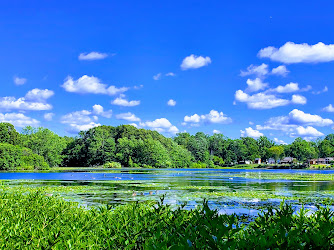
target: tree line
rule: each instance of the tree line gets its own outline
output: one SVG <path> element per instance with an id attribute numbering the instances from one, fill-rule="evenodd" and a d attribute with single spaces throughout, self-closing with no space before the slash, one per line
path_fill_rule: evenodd
<path id="1" fill-rule="evenodd" d="M 82 131 L 75 137 L 60 136 L 46 128 L 34 128 L 29 126 L 23 129 L 21 133 L 17 132 L 13 125 L 9 123 L 0 123 L 0 170 L 23 169 L 45 169 L 58 166 L 85 167 L 91 166 L 124 167 L 148 167 L 169 168 L 212 167 L 219 166 L 221 167 L 247 160 L 254 161 L 255 158 L 261 158 L 263 163 L 270 158 L 278 159 L 285 156 L 294 157 L 300 162 L 304 162 L 311 158 L 334 156 L 334 134 L 329 134 L 324 138 L 309 142 L 298 137 L 290 145 L 278 145 L 263 135 L 256 140 L 249 137 L 242 137 L 238 139 L 231 139 L 221 134 L 208 135 L 201 132 L 191 135 L 187 133 L 179 133 L 173 138 L 168 138 L 155 131 L 140 129 L 130 125 L 110 126 L 99 126 L 86 131 Z"/>

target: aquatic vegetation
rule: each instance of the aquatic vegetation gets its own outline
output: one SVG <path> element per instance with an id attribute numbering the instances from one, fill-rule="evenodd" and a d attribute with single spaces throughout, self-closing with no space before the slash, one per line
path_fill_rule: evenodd
<path id="1" fill-rule="evenodd" d="M 329 174 L 313 173 L 306 173 L 306 171 L 303 171 L 305 172 L 290 174 L 270 172 L 248 172 L 240 174 L 241 173 L 235 174 L 231 174 L 231 176 L 236 177 L 255 179 L 266 180 L 270 179 L 275 180 L 290 180 L 311 181 L 333 181 L 334 179 L 334 174 Z"/>
<path id="2" fill-rule="evenodd" d="M 309 215 L 306 209 L 301 209 L 297 215 L 290 205 L 283 204 L 277 209 L 268 209 L 250 222 L 248 217 L 242 217 L 235 215 L 221 215 L 215 210 L 211 210 L 206 201 L 201 207 L 191 210 L 184 210 L 182 205 L 174 210 L 168 205 L 163 205 L 162 199 L 158 204 L 142 203 L 132 203 L 115 207 L 105 206 L 88 209 L 78 205 L 78 203 L 65 201 L 57 196 L 48 196 L 43 192 L 37 191 L 28 193 L 18 189 L 15 193 L 0 192 L 0 235 L 0 248 L 13 249 L 29 248 L 34 249 L 98 249 L 102 248 L 111 249 L 185 249 L 189 248 L 200 249 L 246 249 L 272 249 L 276 248 L 287 249 L 334 248 L 334 227 L 333 212 L 325 207 L 318 207 L 317 211 Z"/>

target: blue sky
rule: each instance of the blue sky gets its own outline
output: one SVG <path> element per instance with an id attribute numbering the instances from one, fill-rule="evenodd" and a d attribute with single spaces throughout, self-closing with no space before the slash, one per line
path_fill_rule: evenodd
<path id="1" fill-rule="evenodd" d="M 1 86 L 0 97 L 0 121 L 12 122 L 18 130 L 27 125 L 46 127 L 62 135 L 75 135 L 78 130 L 102 125 L 134 124 L 139 127 L 156 130 L 168 136 L 185 131 L 192 133 L 200 131 L 210 134 L 220 132 L 229 137 L 250 136 L 256 138 L 263 134 L 279 143 L 290 142 L 298 135 L 309 140 L 332 132 L 334 125 L 333 89 L 334 43 L 332 35 L 334 31 L 332 10 L 334 5 L 331 1 L 319 1 L 307 4 L 303 1 L 235 1 L 227 4 L 221 1 L 11 1 L 1 4 L 0 13 Z"/>

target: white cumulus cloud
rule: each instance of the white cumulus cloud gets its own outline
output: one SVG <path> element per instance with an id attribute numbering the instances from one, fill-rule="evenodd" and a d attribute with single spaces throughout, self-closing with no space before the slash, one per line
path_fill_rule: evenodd
<path id="1" fill-rule="evenodd" d="M 250 95 L 246 93 L 241 90 L 237 90 L 235 94 L 235 100 L 241 102 L 246 103 L 249 109 L 270 109 L 282 106 L 290 105 L 290 101 L 286 99 L 279 98 L 272 94 L 259 93 L 252 95 Z"/>
<path id="2" fill-rule="evenodd" d="M 0 122 L 5 122 L 13 124 L 16 127 L 37 126 L 39 125 L 39 121 L 30 117 L 27 116 L 21 113 L 0 113 Z"/>
<path id="3" fill-rule="evenodd" d="M 330 104 L 324 108 L 322 109 L 325 111 L 330 112 L 334 112 L 334 106 L 331 104 Z"/>
<path id="4" fill-rule="evenodd" d="M 294 104 L 299 104 L 303 105 L 307 103 L 307 99 L 303 96 L 299 95 L 293 95 L 292 98 L 291 102 Z"/>
<path id="5" fill-rule="evenodd" d="M 248 92 L 257 92 L 257 91 L 265 89 L 268 85 L 268 84 L 263 82 L 260 78 L 256 78 L 255 80 L 248 79 L 246 82 L 248 86 L 246 90 Z"/>
<path id="6" fill-rule="evenodd" d="M 111 102 L 111 104 L 120 106 L 131 107 L 140 105 L 140 101 L 139 100 L 135 100 L 129 101 L 123 98 L 125 97 L 121 96 L 117 98 Z"/>
<path id="7" fill-rule="evenodd" d="M 29 110 L 33 110 L 37 111 L 44 110 L 48 110 L 52 109 L 52 105 L 45 103 L 47 99 L 54 95 L 53 91 L 47 89 L 43 90 L 38 89 L 34 89 L 30 91 L 23 97 L 17 98 L 8 96 L 6 97 L 0 97 L 0 110 L 23 110 L 21 111 Z"/>
<path id="8" fill-rule="evenodd" d="M 80 53 L 80 55 L 78 57 L 79 60 L 100 60 L 105 58 L 109 55 L 105 53 L 96 52 L 92 51 L 94 52 L 86 53 Z"/>
<path id="9" fill-rule="evenodd" d="M 209 65 L 211 62 L 211 58 L 207 56 L 205 57 L 201 56 L 197 56 L 193 54 L 184 58 L 182 62 L 181 67 L 182 70 L 195 69 L 205 66 Z"/>
<path id="10" fill-rule="evenodd" d="M 247 128 L 244 129 L 246 130 L 240 130 L 241 134 L 241 137 L 250 137 L 255 138 L 255 139 L 260 137 L 264 135 L 264 134 L 257 130 L 252 129 L 254 128 L 249 127 Z"/>
<path id="11" fill-rule="evenodd" d="M 268 58 L 272 60 L 272 61 L 276 61 L 289 64 L 296 63 L 312 63 L 329 62 L 334 60 L 334 44 L 327 45 L 321 42 L 314 45 L 310 45 L 306 43 L 298 44 L 292 42 L 288 42 L 279 48 L 271 46 L 264 48 L 259 51 L 258 56 L 262 58 Z"/>
<path id="12" fill-rule="evenodd" d="M 219 112 L 215 110 L 211 110 L 208 114 L 201 115 L 195 114 L 191 116 L 185 116 L 184 119 L 184 124 L 186 124 L 195 125 L 195 126 L 201 122 L 206 123 L 212 123 L 227 124 L 232 122 L 232 119 L 224 114 L 223 112 Z"/>
<path id="13" fill-rule="evenodd" d="M 69 76 L 65 79 L 65 81 L 62 86 L 67 92 L 77 93 L 84 94 L 97 94 L 116 95 L 124 92 L 128 90 L 130 88 L 124 87 L 118 88 L 114 86 L 108 86 L 105 84 L 103 84 L 99 78 L 92 76 L 85 75 L 75 80 Z"/>
<path id="14" fill-rule="evenodd" d="M 52 90 L 45 89 L 43 90 L 36 88 L 27 92 L 26 96 L 25 94 L 25 99 L 31 101 L 37 101 L 44 102 L 55 94 L 54 93 Z"/>
<path id="15" fill-rule="evenodd" d="M 168 119 L 164 118 L 160 118 L 153 121 L 149 121 L 140 123 L 140 126 L 145 127 L 155 130 L 159 132 L 164 132 L 174 134 L 178 133 L 179 131 L 177 127 L 171 124 L 171 123 Z"/>
<path id="16" fill-rule="evenodd" d="M 280 85 L 273 90 L 277 92 L 280 93 L 289 93 L 296 92 L 300 90 L 299 87 L 298 83 L 294 83 L 292 82 L 288 84 L 287 84 L 284 86 Z"/>
<path id="17" fill-rule="evenodd" d="M 300 126 L 299 125 L 296 129 L 295 137 L 296 136 L 300 136 L 306 138 L 313 138 L 323 136 L 324 134 L 313 127 L 311 126 L 304 127 Z"/>
<path id="18" fill-rule="evenodd" d="M 126 113 L 117 114 L 116 117 L 118 119 L 125 120 L 133 122 L 138 122 L 142 120 L 139 118 L 134 114 L 130 112 L 128 112 Z"/>
<path id="19" fill-rule="evenodd" d="M 255 75 L 258 77 L 260 77 L 264 76 L 268 74 L 268 65 L 263 63 L 262 64 L 258 66 L 256 65 L 251 64 L 251 65 L 247 67 L 247 71 L 241 71 L 240 75 L 242 76 Z"/>
<path id="20" fill-rule="evenodd" d="M 309 139 L 323 135 L 312 126 L 320 126 L 318 127 L 330 126 L 334 123 L 331 119 L 323 118 L 318 115 L 313 115 L 302 111 L 297 109 L 293 109 L 287 116 L 283 116 L 273 117 L 266 121 L 264 125 L 257 125 L 255 129 L 262 130 L 276 130 L 285 132 L 288 136 L 300 136 L 306 139 Z"/>
<path id="21" fill-rule="evenodd" d="M 176 105 L 176 101 L 172 99 L 170 99 L 167 103 L 168 106 L 175 106 Z"/>
<path id="22" fill-rule="evenodd" d="M 302 111 L 297 109 L 294 109 L 289 113 L 290 123 L 303 124 L 313 125 L 318 126 L 328 126 L 333 124 L 334 122 L 330 119 L 325 119 L 318 115 L 313 115 Z"/>
<path id="23" fill-rule="evenodd" d="M 286 67 L 285 65 L 281 65 L 277 67 L 272 69 L 271 73 L 274 75 L 286 76 L 289 72 Z"/>

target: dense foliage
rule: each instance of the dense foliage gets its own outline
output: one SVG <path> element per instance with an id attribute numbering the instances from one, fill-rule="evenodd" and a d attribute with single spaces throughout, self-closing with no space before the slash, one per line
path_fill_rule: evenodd
<path id="1" fill-rule="evenodd" d="M 30 149 L 23 147 L 6 143 L 0 143 L 0 170 L 6 170 L 29 169 L 46 169 L 50 166 L 45 162 L 43 157 L 39 155 L 33 153 Z"/>
<path id="2" fill-rule="evenodd" d="M 256 140 L 249 137 L 243 137 L 239 139 L 230 139 L 221 134 L 208 135 L 201 132 L 191 135 L 187 133 L 179 133 L 173 138 L 168 138 L 155 131 L 140 129 L 130 125 L 110 126 L 101 126 L 80 132 L 77 137 L 62 137 L 45 128 L 38 128 L 26 127 L 19 134 L 10 123 L 0 123 L 0 143 L 5 143 L 16 146 L 25 152 L 27 147 L 33 153 L 42 157 L 49 167 L 61 166 L 81 167 L 94 166 L 101 166 L 110 167 L 114 166 L 133 167 L 186 168 L 193 167 L 197 168 L 216 167 L 222 167 L 248 160 L 253 161 L 257 158 L 261 158 L 263 163 L 270 158 L 277 160 L 283 157 L 292 157 L 301 162 L 306 162 L 309 158 L 326 157 L 334 157 L 334 133 L 323 138 L 310 142 L 297 137 L 290 145 L 278 145 L 263 135 Z M 5 167 L 1 169 L 15 169 L 17 165 L 7 162 Z M 3 159 L 7 159 L 5 155 L 0 155 Z"/>
<path id="3" fill-rule="evenodd" d="M 167 205 L 152 205 L 136 203 L 116 207 L 114 210 L 109 207 L 103 207 L 88 209 L 81 207 L 76 203 L 65 201 L 61 198 L 49 196 L 41 191 L 27 193 L 19 190 L 14 192 L 1 192 L 0 197 L 0 249 L 131 249 L 289 249 L 330 249 L 334 247 L 334 227 L 333 212 L 328 208 L 319 207 L 317 211 L 310 215 L 303 209 L 296 215 L 291 206 L 282 204 L 278 210 L 269 209 L 258 217 L 248 224 L 243 222 L 243 218 L 235 215 L 219 215 L 217 211 L 211 210 L 205 202 L 203 207 L 194 210 L 172 209 Z"/>

